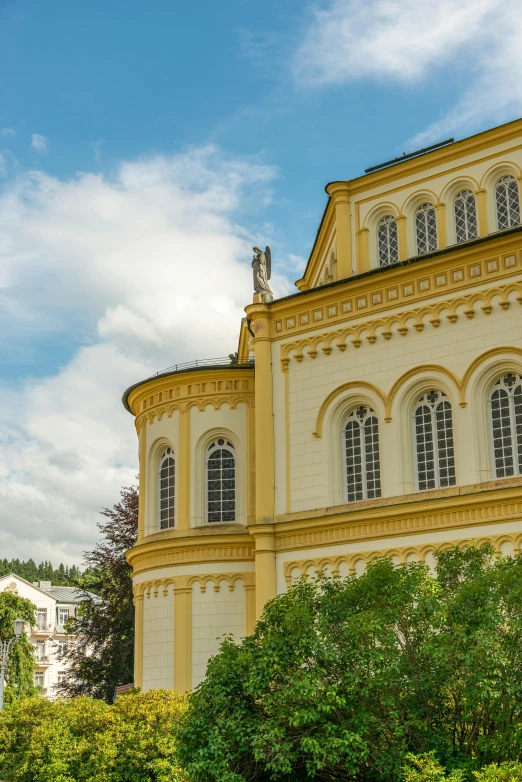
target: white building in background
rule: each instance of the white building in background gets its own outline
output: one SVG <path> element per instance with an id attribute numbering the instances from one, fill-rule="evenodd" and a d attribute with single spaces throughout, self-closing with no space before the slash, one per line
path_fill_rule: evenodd
<path id="1" fill-rule="evenodd" d="M 7 590 L 31 601 L 36 607 L 34 626 L 31 629 L 29 639 L 34 646 L 37 665 L 34 676 L 36 685 L 40 686 L 47 697 L 52 698 L 56 697 L 56 686 L 64 679 L 69 663 L 63 657 L 68 645 L 77 642 L 77 637 L 66 632 L 65 627 L 68 619 L 76 614 L 77 608 L 82 599 L 81 594 L 75 587 L 55 586 L 49 581 L 29 582 L 17 575 L 10 574 L 0 578 L 0 592 Z"/>

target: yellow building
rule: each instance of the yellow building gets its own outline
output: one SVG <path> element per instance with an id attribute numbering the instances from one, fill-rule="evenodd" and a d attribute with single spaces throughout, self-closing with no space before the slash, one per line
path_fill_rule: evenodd
<path id="1" fill-rule="evenodd" d="M 361 573 L 375 554 L 390 556 L 398 563 L 417 559 L 430 564 L 438 546 L 475 539 L 489 539 L 506 556 L 519 551 L 522 535 L 522 228 L 519 217 L 522 162 L 522 119 L 465 139 L 385 166 L 356 179 L 328 184 L 329 198 L 303 278 L 297 282 L 299 293 L 277 300 L 258 294 L 241 322 L 237 363 L 174 367 L 127 389 L 123 403 L 136 417 L 140 462 L 139 539 L 127 557 L 132 566 L 136 609 L 136 685 L 189 690 L 204 678 L 207 661 L 218 649 L 220 636 L 228 632 L 238 639 L 251 630 L 266 601 L 285 590 L 295 577 L 322 569 L 335 574 Z"/>

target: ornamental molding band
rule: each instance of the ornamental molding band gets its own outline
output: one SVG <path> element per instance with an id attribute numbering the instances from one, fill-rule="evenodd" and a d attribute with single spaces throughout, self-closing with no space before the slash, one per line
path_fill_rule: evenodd
<path id="1" fill-rule="evenodd" d="M 393 385 L 388 395 L 375 385 L 365 381 L 351 381 L 340 386 L 330 392 L 322 403 L 318 412 L 313 433 L 314 437 L 321 439 L 324 419 L 328 409 L 337 397 L 352 389 L 365 389 L 373 392 L 381 399 L 385 412 L 385 422 L 389 423 L 392 419 L 391 412 L 394 401 L 401 387 L 407 383 L 414 376 L 425 373 L 435 373 L 445 375 L 455 386 L 459 394 L 459 406 L 463 408 L 467 406 L 466 394 L 471 378 L 476 370 L 489 359 L 503 356 L 507 357 L 515 355 L 522 358 L 522 349 L 514 346 L 507 346 L 490 349 L 476 358 L 466 370 L 461 381 L 454 372 L 443 366 L 434 364 L 419 365 L 405 372 Z"/>
<path id="2" fill-rule="evenodd" d="M 426 319 L 433 328 L 439 328 L 443 315 L 450 324 L 454 325 L 462 314 L 471 321 L 475 314 L 475 308 L 479 305 L 484 314 L 489 315 L 497 304 L 502 310 L 507 310 L 511 303 L 509 297 L 512 293 L 516 294 L 516 299 L 522 306 L 522 283 L 514 282 L 507 285 L 442 302 L 371 321 L 367 321 L 344 329 L 325 332 L 294 342 L 284 344 L 281 349 L 281 370 L 286 373 L 291 359 L 301 364 L 305 356 L 313 360 L 317 357 L 319 349 L 326 355 L 330 355 L 334 348 L 343 353 L 350 343 L 354 349 L 358 349 L 364 340 L 373 346 L 379 337 L 388 341 L 395 335 L 405 336 L 412 326 L 417 332 L 422 332 L 427 324 Z"/>
<path id="3" fill-rule="evenodd" d="M 126 553 L 127 560 L 133 569 L 133 576 L 158 568 L 174 565 L 200 563 L 250 561 L 254 561 L 254 542 L 249 533 L 217 536 L 214 541 L 208 534 L 204 537 L 186 537 L 177 539 L 171 535 L 163 540 L 139 544 Z"/>
<path id="4" fill-rule="evenodd" d="M 232 370 L 211 369 L 199 372 L 195 376 L 189 372 L 180 375 L 152 378 L 129 395 L 129 403 L 136 418 L 136 427 L 139 431 L 143 425 L 156 419 L 161 420 L 164 415 L 171 417 L 175 410 L 183 413 L 195 407 L 202 412 L 208 404 L 219 410 L 225 404 L 234 410 L 241 402 L 250 407 L 254 407 L 254 370 L 242 368 L 236 372 Z"/>
<path id="5" fill-rule="evenodd" d="M 401 498 L 382 498 L 365 502 L 365 508 L 350 510 L 349 505 L 300 514 L 301 518 L 293 518 L 299 514 L 287 514 L 277 518 L 276 531 L 276 550 L 280 552 L 407 534 L 518 520 L 522 517 L 522 479 L 519 477 L 490 482 L 469 487 L 453 487 L 426 492 Z"/>
<path id="6" fill-rule="evenodd" d="M 333 287 L 325 287 L 310 291 L 306 296 L 274 303 L 271 307 L 271 337 L 278 340 L 289 335 L 306 332 L 324 325 L 344 322 L 415 302 L 419 303 L 438 295 L 454 294 L 493 281 L 497 284 L 503 280 L 519 273 L 521 268 L 520 235 L 499 237 L 492 239 L 504 246 L 505 250 L 492 255 L 490 245 L 468 247 L 458 244 L 450 254 L 435 258 L 421 256 L 422 262 L 398 266 L 390 265 L 379 273 L 352 280 L 348 279 Z"/>
<path id="7" fill-rule="evenodd" d="M 176 591 L 182 589 L 191 591 L 194 584 L 199 584 L 202 594 L 211 586 L 216 593 L 220 592 L 222 585 L 226 585 L 230 593 L 234 591 L 237 582 L 242 582 L 247 590 L 255 587 L 255 573 L 244 573 L 200 574 L 159 578 L 138 584 L 133 587 L 134 599 L 157 597 L 160 590 L 165 597 L 168 593 L 169 585 Z"/>
<path id="8" fill-rule="evenodd" d="M 411 546 L 368 551 L 351 554 L 292 561 L 285 563 L 284 570 L 284 577 L 289 587 L 296 578 L 306 576 L 311 577 L 321 571 L 333 576 L 354 575 L 360 572 L 371 560 L 382 557 L 393 558 L 396 564 L 404 564 L 410 561 L 418 561 L 429 566 L 432 555 L 437 551 L 443 551 L 455 546 L 463 547 L 473 541 L 478 545 L 489 542 L 493 544 L 499 554 L 505 551 L 507 555 L 518 555 L 522 544 L 522 533 L 516 534 L 503 534 L 496 536 L 492 536 L 445 541 L 439 545 L 429 544 L 418 546 Z M 314 569 L 314 574 L 308 573 Z"/>

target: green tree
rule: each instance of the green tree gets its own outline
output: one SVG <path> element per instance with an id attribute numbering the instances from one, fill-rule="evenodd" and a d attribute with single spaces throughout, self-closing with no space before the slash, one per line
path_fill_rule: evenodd
<path id="1" fill-rule="evenodd" d="M 186 706 L 185 698 L 171 691 L 153 690 L 146 693 L 130 693 L 118 698 L 114 704 L 108 705 L 100 700 L 83 697 L 53 703 L 44 699 L 28 698 L 0 716 L 0 777 L 16 782 L 179 782 L 185 779 L 177 764 L 175 734 L 178 721 Z"/>
<path id="2" fill-rule="evenodd" d="M 518 760 L 522 751 L 522 612 L 522 558 L 496 558 L 491 545 L 453 549 L 437 554 L 437 575 L 416 562 L 396 568 L 389 559 L 375 559 L 361 578 L 304 580 L 269 603 L 253 635 L 238 644 L 226 638 L 219 654 L 210 661 L 206 678 L 190 698 L 190 708 L 182 723 L 179 744 L 180 759 L 194 782 L 254 780 L 344 779 L 399 780 L 406 755 L 433 752 L 450 773 L 460 768 L 466 778 L 487 764 Z"/>
<path id="3" fill-rule="evenodd" d="M 35 694 L 37 690 L 34 684 L 34 671 L 36 662 L 33 648 L 24 633 L 20 638 L 12 644 L 10 651 L 6 674 L 6 686 L 4 694 L 4 700 L 6 707 L 21 699 Z M 0 640 L 5 641 L 11 639 L 14 634 L 13 628 L 15 619 L 23 619 L 31 625 L 34 625 L 36 608 L 31 602 L 5 589 L 0 595 Z"/>
<path id="4" fill-rule="evenodd" d="M 138 493 L 136 487 L 121 489 L 121 501 L 111 509 L 104 509 L 103 514 L 108 521 L 98 525 L 103 539 L 83 558 L 87 569 L 79 583 L 83 590 L 82 599 L 76 616 L 69 621 L 70 630 L 79 636 L 82 641 L 69 647 L 65 654 L 70 664 L 67 678 L 58 688 L 60 694 L 66 697 L 86 695 L 112 702 L 116 685 L 131 683 L 133 679 L 134 649 L 134 611 L 131 576 L 132 572 L 125 558 L 125 552 L 134 545 L 137 537 Z"/>

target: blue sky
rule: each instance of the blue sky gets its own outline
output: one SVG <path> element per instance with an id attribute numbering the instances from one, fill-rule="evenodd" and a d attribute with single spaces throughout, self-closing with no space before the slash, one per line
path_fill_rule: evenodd
<path id="1" fill-rule="evenodd" d="M 326 182 L 360 175 L 367 166 L 453 135 L 459 138 L 512 119 L 522 113 L 522 24 L 516 0 L 413 1 L 373 0 L 227 0 L 187 4 L 173 0 L 74 3 L 0 0 L 0 387 L 0 554 L 76 561 L 95 538 L 98 507 L 115 502 L 119 486 L 132 481 L 138 464 L 132 422 L 118 402 L 124 386 L 178 360 L 226 354 L 234 349 L 242 310 L 251 297 L 250 264 L 252 243 L 271 243 L 276 263 L 275 291 L 289 294 L 309 252 L 325 202 Z"/>

